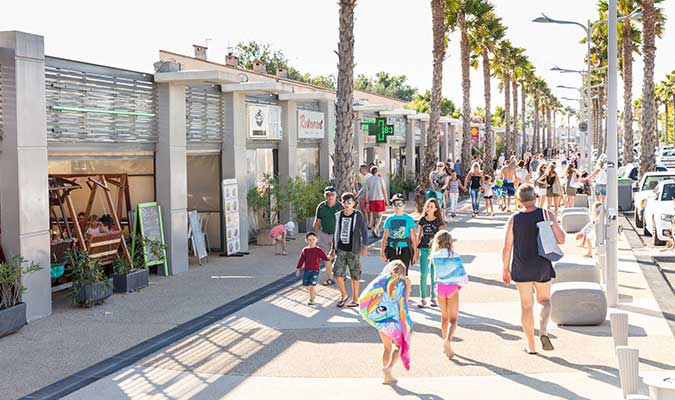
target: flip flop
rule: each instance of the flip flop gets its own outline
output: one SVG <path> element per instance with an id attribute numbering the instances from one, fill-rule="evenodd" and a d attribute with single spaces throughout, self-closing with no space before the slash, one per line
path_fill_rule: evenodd
<path id="1" fill-rule="evenodd" d="M 550 338 L 546 335 L 541 335 L 540 338 L 542 345 L 543 350 L 547 351 L 551 351 L 554 350 L 554 347 L 551 342 Z"/>
<path id="2" fill-rule="evenodd" d="M 531 352 L 526 348 L 523 348 L 523 351 L 528 354 L 531 355 L 536 355 L 539 353 L 535 352 L 537 351 Z"/>
<path id="3" fill-rule="evenodd" d="M 342 299 L 337 303 L 337 307 L 340 308 L 344 307 L 346 302 L 347 302 L 347 299 L 345 298 L 346 299 Z"/>
<path id="4" fill-rule="evenodd" d="M 353 302 L 350 303 L 346 305 L 346 307 L 352 308 L 360 306 L 358 305 L 360 304 Z"/>

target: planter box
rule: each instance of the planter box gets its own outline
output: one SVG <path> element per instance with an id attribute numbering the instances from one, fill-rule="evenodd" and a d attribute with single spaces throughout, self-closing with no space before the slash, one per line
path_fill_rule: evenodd
<path id="1" fill-rule="evenodd" d="M 26 303 L 19 303 L 17 305 L 0 311 L 0 337 L 14 333 L 21 329 L 26 323 Z"/>
<path id="2" fill-rule="evenodd" d="M 102 303 L 113 294 L 113 278 L 109 278 L 108 280 L 92 284 L 82 285 L 78 294 L 72 298 L 76 304 L 88 307 Z"/>
<path id="3" fill-rule="evenodd" d="M 303 221 L 305 223 L 299 223 L 299 233 L 306 233 L 311 231 L 314 220 L 314 217 L 310 217 Z"/>
<path id="4" fill-rule="evenodd" d="M 259 229 L 257 233 L 257 245 L 262 246 L 271 246 L 273 245 L 273 241 L 270 235 L 270 230 L 272 229 L 266 228 L 264 229 Z"/>
<path id="5" fill-rule="evenodd" d="M 126 293 L 135 291 L 148 286 L 149 284 L 149 273 L 147 269 L 143 268 L 132 271 L 125 275 L 113 275 L 113 291 L 116 293 Z"/>

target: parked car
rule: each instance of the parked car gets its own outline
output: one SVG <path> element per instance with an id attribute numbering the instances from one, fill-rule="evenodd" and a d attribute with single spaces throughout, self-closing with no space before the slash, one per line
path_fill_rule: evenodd
<path id="1" fill-rule="evenodd" d="M 658 164 L 659 163 L 663 164 L 668 168 L 675 168 L 675 149 L 664 149 L 659 155 L 656 160 Z"/>
<path id="2" fill-rule="evenodd" d="M 634 196 L 633 196 L 635 212 L 634 217 L 636 228 L 643 228 L 644 217 L 643 219 L 644 208 L 648 197 L 653 194 L 654 191 L 660 182 L 675 179 L 675 171 L 658 171 L 654 172 L 648 172 L 639 181 L 636 188 L 634 188 Z M 632 176 L 632 172 L 630 172 L 628 176 Z M 637 167 L 632 168 L 637 171 Z M 635 173 L 635 177 L 637 177 L 637 172 Z"/>
<path id="3" fill-rule="evenodd" d="M 675 196 L 675 180 L 669 179 L 659 183 L 653 193 L 647 198 L 644 211 L 643 232 L 647 235 L 653 236 L 653 245 L 663 245 L 671 236 L 673 224 L 673 218 L 675 215 L 675 204 L 673 200 Z"/>

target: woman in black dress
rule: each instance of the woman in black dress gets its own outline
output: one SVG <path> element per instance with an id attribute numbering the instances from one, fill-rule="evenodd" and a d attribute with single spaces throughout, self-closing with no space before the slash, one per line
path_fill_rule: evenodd
<path id="1" fill-rule="evenodd" d="M 534 335 L 533 299 L 536 292 L 536 300 L 542 307 L 540 317 L 539 336 L 544 350 L 554 350 L 546 330 L 551 311 L 550 298 L 551 279 L 555 277 L 555 272 L 550 261 L 539 255 L 537 243 L 538 230 L 537 223 L 545 220 L 544 213 L 549 214 L 545 217 L 551 224 L 556 240 L 560 244 L 564 243 L 565 235 L 551 212 L 535 206 L 535 197 L 534 188 L 527 183 L 519 187 L 515 195 L 521 203 L 523 208 L 509 219 L 507 226 L 502 258 L 503 264 L 503 280 L 505 284 L 509 285 L 513 279 L 516 284 L 520 297 L 523 328 L 527 341 L 526 351 L 530 354 L 536 354 Z"/>

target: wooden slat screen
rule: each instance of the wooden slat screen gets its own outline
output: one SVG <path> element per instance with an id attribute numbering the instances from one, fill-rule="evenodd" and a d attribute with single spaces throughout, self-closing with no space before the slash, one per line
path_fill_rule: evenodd
<path id="1" fill-rule="evenodd" d="M 152 75 L 66 60 L 46 56 L 46 94 L 48 141 L 53 142 L 135 143 L 156 143 L 158 139 L 157 120 L 158 108 L 157 93 Z"/>
<path id="2" fill-rule="evenodd" d="M 203 87 L 186 87 L 186 131 L 188 143 L 222 143 L 223 139 L 224 125 L 224 96 L 217 88 Z"/>

